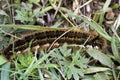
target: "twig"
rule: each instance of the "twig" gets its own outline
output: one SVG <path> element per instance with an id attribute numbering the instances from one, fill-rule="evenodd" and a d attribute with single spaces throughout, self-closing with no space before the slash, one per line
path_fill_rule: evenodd
<path id="1" fill-rule="evenodd" d="M 94 0 L 90 0 L 88 1 L 82 5 L 78 7 L 80 9 L 85 6 L 89 4 L 89 3 L 93 1 Z"/>
<path id="2" fill-rule="evenodd" d="M 62 34 L 56 39 L 55 39 L 48 49 L 48 51 L 51 49 L 55 42 L 57 42 L 58 39 L 59 41 L 59 39 L 70 31 L 73 30 L 74 27 L 68 30 Z"/>
<path id="3" fill-rule="evenodd" d="M 120 37 L 118 35 L 116 31 L 117 29 L 120 25 L 120 13 L 114 24 L 112 27 L 112 30 L 114 34 L 118 39 L 120 42 Z"/>

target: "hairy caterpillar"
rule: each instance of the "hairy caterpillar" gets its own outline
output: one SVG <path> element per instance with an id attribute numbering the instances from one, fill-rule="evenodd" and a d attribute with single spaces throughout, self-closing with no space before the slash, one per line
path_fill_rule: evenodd
<path id="1" fill-rule="evenodd" d="M 40 31 L 36 31 L 24 36 L 20 39 L 16 40 L 12 43 L 11 43 L 4 49 L 2 53 L 5 57 L 6 58 L 9 60 L 11 60 L 12 55 L 13 57 L 13 50 L 12 52 L 13 48 L 15 52 L 17 52 L 21 51 L 21 52 L 28 48 L 29 46 L 30 41 L 32 40 L 31 48 L 37 46 L 37 45 L 41 46 L 47 44 L 47 43 L 52 44 L 60 35 L 61 37 L 56 41 L 56 43 L 61 44 L 67 43 L 70 44 L 82 44 L 87 40 L 86 44 L 84 45 L 90 45 L 94 46 L 92 47 L 97 46 L 102 50 L 106 48 L 107 44 L 106 40 L 95 32 L 89 32 L 82 30 L 72 30 L 68 32 L 62 36 L 61 35 L 67 31 L 69 29 L 59 29 L 57 30 L 48 30 Z"/>

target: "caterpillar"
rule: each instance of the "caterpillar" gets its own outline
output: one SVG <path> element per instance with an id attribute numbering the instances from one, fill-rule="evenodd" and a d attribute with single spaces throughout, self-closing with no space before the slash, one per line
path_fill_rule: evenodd
<path id="1" fill-rule="evenodd" d="M 30 41 L 32 40 L 31 48 L 33 48 L 39 45 L 40 46 L 44 45 L 48 43 L 48 44 L 52 44 L 60 35 L 61 37 L 54 43 L 62 44 L 66 43 L 71 44 L 83 44 L 86 40 L 86 44 L 84 45 L 90 45 L 94 46 L 92 47 L 97 46 L 102 50 L 106 48 L 107 44 L 106 40 L 95 32 L 89 31 L 88 32 L 83 30 L 73 30 L 75 29 L 68 31 L 66 34 L 65 32 L 69 29 L 60 29 L 56 30 L 52 30 L 36 31 L 32 32 L 29 34 L 22 36 L 22 38 L 20 39 L 18 39 L 9 44 L 2 52 L 2 53 L 5 57 L 7 60 L 11 60 L 13 55 L 13 50 L 14 48 L 14 52 L 20 52 L 25 51 L 25 48 L 26 50 L 29 46 Z M 65 34 L 62 36 L 61 36 L 64 32 Z"/>

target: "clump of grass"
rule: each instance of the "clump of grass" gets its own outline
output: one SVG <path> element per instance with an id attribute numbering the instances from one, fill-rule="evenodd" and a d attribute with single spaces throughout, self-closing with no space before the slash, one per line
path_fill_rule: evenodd
<path id="1" fill-rule="evenodd" d="M 49 78 L 50 79 L 65 79 L 65 80 L 74 78 L 75 80 L 79 80 L 79 79 L 80 76 L 84 76 L 85 69 L 87 68 L 88 59 L 84 57 L 80 56 L 80 52 L 79 51 L 71 53 L 73 52 L 70 51 L 72 51 L 71 49 L 67 49 L 67 45 L 63 45 L 62 47 L 51 50 L 50 52 L 46 54 L 45 52 L 41 51 L 39 55 L 39 57 L 30 53 L 26 54 L 19 55 L 17 58 L 18 59 L 14 61 L 15 63 L 15 67 L 16 69 L 14 70 L 17 70 L 18 74 L 15 74 L 18 76 L 19 75 L 21 79 L 26 79 L 33 78 L 31 79 L 35 78 L 38 79 L 38 78 L 42 80 Z M 37 54 L 39 53 L 34 53 Z"/>
<path id="2" fill-rule="evenodd" d="M 44 80 L 48 79 L 57 80 L 63 80 L 61 79 L 68 80 L 68 79 L 71 80 L 73 79 L 76 80 L 82 79 L 83 80 L 87 79 L 90 80 L 97 80 L 99 75 L 99 79 L 104 80 L 108 79 L 112 79 L 113 78 L 109 76 L 112 75 L 111 64 L 112 62 L 110 58 L 104 54 L 97 50 L 92 49 L 88 49 L 88 52 L 85 52 L 87 51 L 80 49 L 82 50 L 73 50 L 73 48 L 67 48 L 70 46 L 65 44 L 64 45 L 58 48 L 56 48 L 52 50 L 49 51 L 51 52 L 40 51 L 40 53 L 37 49 L 34 53 L 34 54 L 29 51 L 27 52 L 29 53 L 19 54 L 18 54 L 14 61 L 13 61 L 15 66 L 10 69 L 10 78 L 13 79 L 20 79 L 27 80 L 31 79 L 32 80 L 37 79 Z M 99 57 L 97 60 L 97 56 L 99 55 Z M 94 52 L 95 52 L 95 54 L 91 53 Z M 89 57 L 93 57 L 92 59 Z M 96 62 L 94 62 L 95 60 L 96 58 Z M 91 61 L 92 63 L 93 65 L 91 65 Z M 103 57 L 101 56 L 104 55 Z M 99 62 L 101 63 L 98 63 Z M 8 72 L 9 74 L 9 71 Z"/>

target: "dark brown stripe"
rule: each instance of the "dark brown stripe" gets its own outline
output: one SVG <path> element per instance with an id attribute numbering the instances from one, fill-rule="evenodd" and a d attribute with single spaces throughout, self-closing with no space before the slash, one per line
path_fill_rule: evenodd
<path id="1" fill-rule="evenodd" d="M 15 40 L 14 43 L 14 50 L 15 52 L 20 51 L 22 51 L 26 49 L 27 48 L 28 48 L 30 41 L 33 40 L 31 46 L 32 47 L 39 45 L 43 45 L 47 43 L 52 44 L 53 41 L 55 40 L 65 32 L 68 30 L 66 29 L 61 29 L 59 30 L 42 31 L 39 31 L 33 32 L 28 35 L 23 36 L 21 40 Z M 74 30 L 70 31 L 63 36 L 61 38 L 56 41 L 61 44 L 67 42 L 65 43 L 72 44 L 82 44 L 88 39 L 87 43 L 85 44 L 87 45 L 98 46 L 101 50 L 105 48 L 106 48 L 106 40 L 101 37 L 94 32 L 88 32 L 81 30 Z M 8 45 L 8 47 L 3 50 L 2 54 L 9 60 L 10 60 L 13 54 L 12 52 L 13 44 L 13 43 L 12 43 Z"/>

